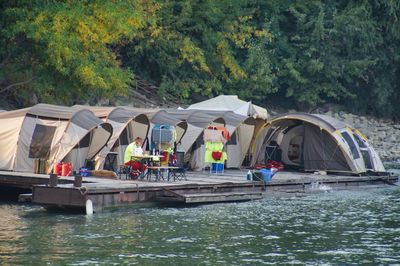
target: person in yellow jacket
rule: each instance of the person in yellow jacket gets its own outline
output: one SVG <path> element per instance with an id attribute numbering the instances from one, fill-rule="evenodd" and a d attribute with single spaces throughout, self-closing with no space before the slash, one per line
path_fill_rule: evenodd
<path id="1" fill-rule="evenodd" d="M 131 171 L 130 173 L 131 177 L 135 177 L 139 175 L 142 171 L 146 170 L 147 167 L 140 162 L 140 160 L 132 160 L 132 156 L 139 156 L 143 155 L 142 140 L 139 136 L 132 143 L 128 145 L 125 151 L 124 156 L 124 164 L 131 167 Z"/>

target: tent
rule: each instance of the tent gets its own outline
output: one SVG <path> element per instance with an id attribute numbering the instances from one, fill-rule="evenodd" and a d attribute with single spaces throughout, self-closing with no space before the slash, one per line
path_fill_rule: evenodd
<path id="1" fill-rule="evenodd" d="M 221 117 L 224 119 L 226 128 L 229 132 L 231 136 L 229 141 L 226 144 L 227 159 L 226 164 L 226 168 L 239 168 L 241 167 L 246 156 L 250 156 L 250 145 L 254 135 L 256 123 L 256 119 L 252 117 L 245 116 L 237 114 L 231 111 L 217 111 L 201 110 L 201 112 L 217 117 Z"/>
<path id="2" fill-rule="evenodd" d="M 122 164 L 124 159 L 124 153 L 126 148 L 137 136 L 144 140 L 146 139 L 149 131 L 150 123 L 149 119 L 147 115 L 132 109 L 131 110 L 121 107 L 96 107 L 76 106 L 79 108 L 88 108 L 99 118 L 106 122 L 111 124 L 114 130 L 112 136 L 108 142 L 106 147 L 103 148 L 96 158 L 96 169 L 103 169 L 106 158 L 110 152 L 117 153 L 117 165 Z"/>
<path id="3" fill-rule="evenodd" d="M 251 116 L 255 118 L 265 119 L 264 120 L 268 119 L 268 113 L 266 109 L 248 102 L 239 99 L 237 95 L 219 95 L 219 96 L 191 105 L 186 109 L 191 110 L 199 110 L 222 111 L 232 111 L 237 114 L 245 116 Z"/>
<path id="4" fill-rule="evenodd" d="M 234 168 L 239 168 L 249 151 L 250 144 L 254 134 L 256 118 L 239 115 L 231 111 L 192 110 L 169 110 L 159 111 L 152 120 L 158 123 L 165 123 L 170 119 L 176 119 L 187 123 L 187 132 L 178 144 L 178 150 L 185 151 L 185 161 L 189 161 L 192 169 L 197 170 L 204 168 L 204 153 L 203 132 L 205 128 L 212 124 L 225 126 L 231 135 L 231 139 L 227 144 L 226 149 L 228 156 L 227 167 Z"/>
<path id="5" fill-rule="evenodd" d="M 111 125 L 102 121 L 96 117 L 90 110 L 44 104 L 38 104 L 32 107 L 8 112 L 4 112 L 0 114 L 0 119 L 2 126 L 0 129 L 0 145 L 2 149 L 0 156 L 0 169 L 5 170 L 25 172 L 34 172 L 34 168 L 36 160 L 45 160 L 48 165 L 46 172 L 49 173 L 52 171 L 54 164 L 62 161 L 73 163 L 73 170 L 77 171 L 80 167 L 84 165 L 86 159 L 93 159 L 100 150 L 106 145 L 112 134 L 113 130 Z"/>
<path id="6" fill-rule="evenodd" d="M 192 110 L 215 111 L 231 111 L 237 114 L 247 117 L 252 117 L 255 119 L 254 132 L 252 139 L 250 143 L 250 149 L 248 153 L 248 158 L 251 159 L 256 148 L 255 145 L 255 137 L 264 126 L 268 117 L 268 113 L 266 109 L 248 102 L 239 99 L 237 95 L 220 95 L 216 97 L 189 106 L 187 109 Z"/>
<path id="7" fill-rule="evenodd" d="M 179 145 L 186 132 L 188 127 L 188 123 L 184 120 L 182 120 L 169 114 L 167 110 L 160 110 L 151 115 L 151 120 L 152 124 L 163 124 L 167 125 L 174 126 L 176 131 L 176 143 Z"/>
<path id="8" fill-rule="evenodd" d="M 201 170 L 204 166 L 204 148 L 202 134 L 205 128 L 210 125 L 213 124 L 225 126 L 225 121 L 220 114 L 209 114 L 203 111 L 199 110 L 184 110 L 174 109 L 172 110 L 166 110 L 167 114 L 166 116 L 183 121 L 187 122 L 187 129 L 184 136 L 183 136 L 178 144 L 177 149 L 181 151 L 185 152 L 185 162 L 189 162 L 190 167 L 194 170 Z"/>
<path id="9" fill-rule="evenodd" d="M 359 131 L 352 128 L 348 125 L 329 116 L 314 114 L 294 113 L 285 115 L 278 116 L 271 120 L 260 132 L 257 138 L 256 145 L 257 149 L 252 161 L 252 165 L 265 162 L 266 159 L 273 159 L 282 161 L 288 167 L 294 167 L 308 171 L 316 171 L 321 170 L 335 172 L 344 172 L 356 174 L 368 172 L 384 172 L 385 170 L 380 158 L 364 136 Z"/>

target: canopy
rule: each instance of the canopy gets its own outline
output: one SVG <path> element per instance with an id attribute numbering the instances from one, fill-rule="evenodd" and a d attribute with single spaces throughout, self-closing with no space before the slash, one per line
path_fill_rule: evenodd
<path id="1" fill-rule="evenodd" d="M 255 118 L 260 118 L 266 120 L 268 117 L 268 113 L 266 109 L 248 102 L 239 99 L 237 95 L 222 95 L 191 105 L 186 109 L 193 110 L 191 109 L 200 110 L 223 111 L 232 111 L 237 114 L 245 116 L 251 116 Z"/>

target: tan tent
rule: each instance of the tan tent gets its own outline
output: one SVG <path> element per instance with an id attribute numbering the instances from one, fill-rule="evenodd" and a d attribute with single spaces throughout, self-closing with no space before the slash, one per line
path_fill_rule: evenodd
<path id="1" fill-rule="evenodd" d="M 86 109 L 79 109 L 68 107 L 43 104 L 39 104 L 32 107 L 14 111 L 0 113 L 0 120 L 3 126 L 0 129 L 0 145 L 2 149 L 0 156 L 0 169 L 5 170 L 28 172 L 34 172 L 34 167 L 36 159 L 46 160 L 48 164 L 47 173 L 51 172 L 55 163 L 63 161 L 73 163 L 73 170 L 78 171 L 80 167 L 85 164 L 85 160 L 94 158 L 99 151 L 105 146 L 112 134 L 112 127 L 109 123 L 105 123 L 99 119 L 90 111 Z"/>
<path id="2" fill-rule="evenodd" d="M 198 110 L 186 110 L 173 109 L 164 111 L 167 113 L 164 113 L 163 118 L 159 117 L 156 122 L 160 124 L 165 123 L 166 119 L 176 119 L 187 123 L 187 129 L 185 133 L 181 139 L 178 144 L 178 150 L 185 152 L 185 161 L 189 163 L 191 168 L 195 170 L 201 170 L 204 166 L 204 149 L 205 148 L 201 149 L 202 143 L 202 132 L 208 125 L 212 124 L 216 124 L 225 126 L 225 122 L 223 118 L 217 115 L 208 114 L 205 112 Z M 199 144 L 200 146 L 196 145 Z"/>
<path id="3" fill-rule="evenodd" d="M 249 160 L 250 152 L 250 146 L 255 130 L 256 123 L 256 119 L 252 117 L 249 117 L 237 114 L 231 111 L 220 111 L 198 110 L 214 117 L 221 117 L 224 119 L 226 128 L 229 132 L 231 136 L 230 140 L 226 144 L 227 159 L 226 164 L 226 168 L 240 168 L 243 164 L 244 160 L 247 155 Z M 202 141 L 202 136 L 200 138 Z"/>
<path id="4" fill-rule="evenodd" d="M 329 116 L 313 114 L 294 113 L 275 117 L 265 126 L 258 136 L 256 144 L 257 149 L 251 164 L 262 163 L 267 159 L 271 159 L 281 161 L 285 164 L 287 168 L 293 167 L 310 171 L 322 170 L 336 172 L 347 172 L 357 174 L 368 172 L 384 172 L 385 170 L 379 157 L 367 140 L 360 132 L 352 128 L 348 125 Z"/>
<path id="5" fill-rule="evenodd" d="M 225 111 L 231 111 L 237 114 L 247 117 L 251 117 L 255 119 L 254 133 L 251 140 L 250 144 L 250 148 L 247 161 L 253 157 L 254 150 L 256 149 L 255 145 L 256 137 L 265 124 L 268 117 L 268 113 L 266 109 L 248 102 L 239 99 L 237 95 L 219 95 L 219 96 L 191 105 L 186 109 L 191 110 L 216 111 L 224 112 Z"/>
<path id="6" fill-rule="evenodd" d="M 113 126 L 113 134 L 107 144 L 96 157 L 96 169 L 103 169 L 106 158 L 110 152 L 117 153 L 117 160 L 115 163 L 118 165 L 122 164 L 124 160 L 124 153 L 126 148 L 137 136 L 144 140 L 146 139 L 149 131 L 150 123 L 148 116 L 145 114 L 132 109 L 128 109 L 121 107 L 110 107 L 76 106 L 79 108 L 88 108 L 99 118 Z"/>
<path id="7" fill-rule="evenodd" d="M 212 124 L 225 126 L 232 136 L 226 147 L 228 158 L 226 165 L 231 168 L 240 168 L 245 158 L 249 152 L 249 148 L 254 134 L 256 118 L 239 115 L 231 111 L 192 110 L 175 110 L 166 110 L 158 112 L 157 119 L 155 115 L 152 121 L 161 124 L 166 123 L 171 119 L 176 119 L 187 122 L 188 124 L 186 133 L 178 145 L 178 149 L 186 153 L 185 157 L 191 168 L 195 170 L 200 170 L 205 167 L 204 160 L 204 149 L 203 132 L 205 128 Z"/>

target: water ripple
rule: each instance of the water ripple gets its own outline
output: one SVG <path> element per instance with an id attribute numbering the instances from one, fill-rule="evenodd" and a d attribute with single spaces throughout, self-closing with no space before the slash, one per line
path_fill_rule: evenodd
<path id="1" fill-rule="evenodd" d="M 15 264 L 19 265 L 38 264 L 101 265 L 129 264 L 136 265 L 172 264 L 183 265 L 193 264 L 210 265 L 220 264 L 224 265 L 287 264 L 301 265 L 396 264 L 400 259 L 400 190 L 395 188 L 353 191 L 333 191 L 313 194 L 306 197 L 275 198 L 243 203 L 203 205 L 191 208 L 128 208 L 99 213 L 90 217 L 79 215 L 59 214 L 49 213 L 38 207 L 26 205 L 0 204 L 0 264 Z"/>

